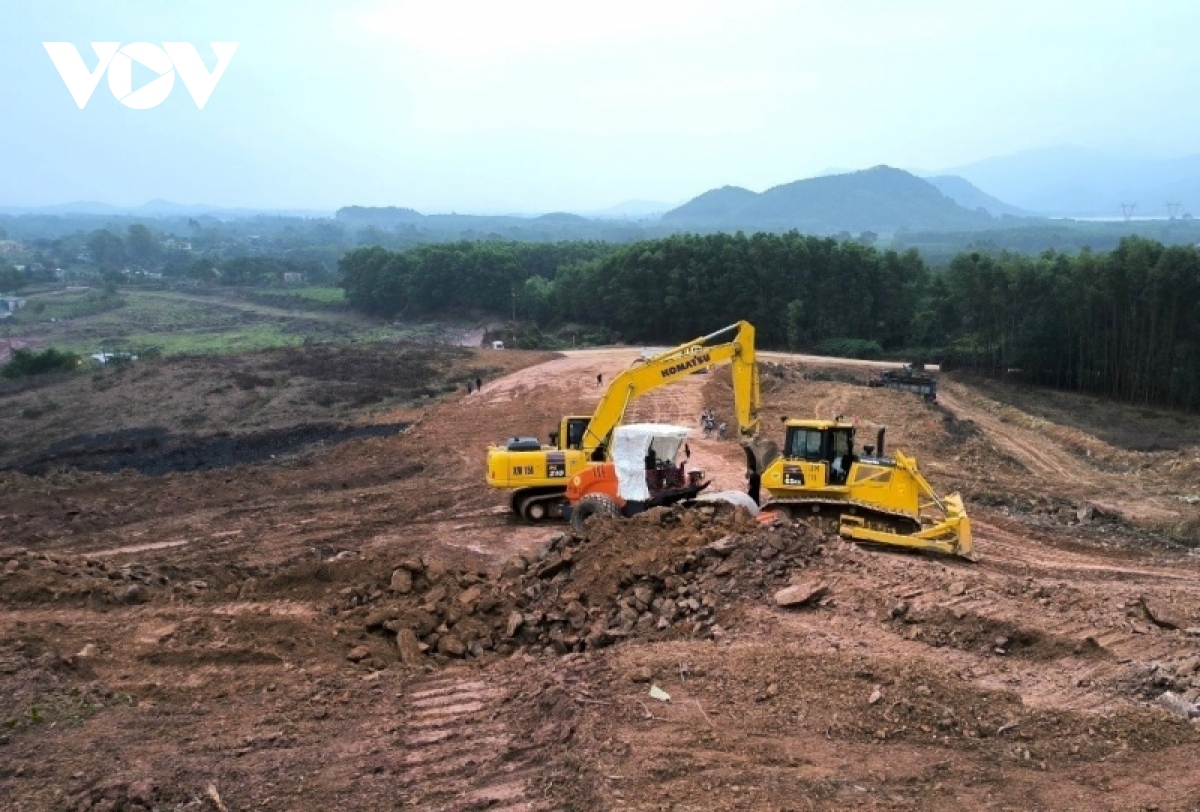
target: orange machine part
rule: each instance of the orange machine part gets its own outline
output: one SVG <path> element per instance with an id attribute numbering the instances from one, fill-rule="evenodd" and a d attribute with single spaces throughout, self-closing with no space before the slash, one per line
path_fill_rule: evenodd
<path id="1" fill-rule="evenodd" d="M 613 499 L 619 507 L 623 507 L 626 501 L 618 495 L 618 482 L 614 463 L 606 462 L 601 464 L 588 466 L 573 477 L 567 487 L 566 496 L 571 505 L 575 505 L 583 496 L 593 493 L 605 494 Z"/>

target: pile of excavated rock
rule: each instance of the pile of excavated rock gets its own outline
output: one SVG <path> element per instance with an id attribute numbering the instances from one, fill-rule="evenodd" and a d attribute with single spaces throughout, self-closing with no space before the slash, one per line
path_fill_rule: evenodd
<path id="1" fill-rule="evenodd" d="M 400 659 L 407 665 L 420 665 L 426 657 L 460 658 L 510 654 L 520 648 L 562 654 L 600 648 L 631 637 L 669 639 L 681 637 L 722 638 L 735 613 L 725 611 L 739 600 L 761 600 L 774 594 L 821 557 L 823 539 L 805 524 L 762 525 L 743 511 L 711 506 L 695 509 L 656 509 L 630 520 L 593 518 L 588 538 L 559 532 L 528 556 L 508 560 L 498 575 L 444 569 L 429 561 L 407 559 L 397 563 L 387 584 L 364 585 L 347 596 L 361 605 L 354 609 L 369 633 L 393 635 Z M 362 660 L 370 656 L 366 646 L 356 646 L 349 659 Z"/>
<path id="2" fill-rule="evenodd" d="M 134 562 L 118 562 L 75 555 L 42 553 L 18 548 L 0 549 L 0 597 L 15 603 L 78 599 L 102 603 L 120 603 L 133 604 L 146 602 L 155 594 L 171 587 L 171 579 L 158 569 Z"/>

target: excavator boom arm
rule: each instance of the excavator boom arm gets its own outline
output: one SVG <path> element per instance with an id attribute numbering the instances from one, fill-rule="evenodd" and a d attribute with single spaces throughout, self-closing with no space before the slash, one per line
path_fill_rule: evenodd
<path id="1" fill-rule="evenodd" d="M 753 435 L 758 429 L 759 383 L 754 343 L 755 329 L 749 322 L 742 321 L 652 357 L 644 363 L 625 370 L 614 379 L 599 402 L 591 418 L 581 448 L 589 454 L 606 441 L 614 428 L 621 423 L 630 402 L 646 393 L 667 385 L 705 368 L 725 363 L 732 365 L 734 391 L 739 432 L 744 436 Z"/>

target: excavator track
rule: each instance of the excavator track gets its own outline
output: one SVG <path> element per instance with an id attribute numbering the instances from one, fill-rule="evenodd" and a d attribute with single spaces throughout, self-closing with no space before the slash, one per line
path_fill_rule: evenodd
<path id="1" fill-rule="evenodd" d="M 560 506 L 565 498 L 566 487 L 552 487 L 526 488 L 515 491 L 510 500 L 510 507 L 517 516 L 530 523 L 540 523 L 565 520 Z"/>

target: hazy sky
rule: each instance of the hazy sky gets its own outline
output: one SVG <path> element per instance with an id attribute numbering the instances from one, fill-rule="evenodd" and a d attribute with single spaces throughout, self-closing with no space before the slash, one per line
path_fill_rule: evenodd
<path id="1" fill-rule="evenodd" d="M 759 190 L 834 167 L 861 168 L 881 163 L 934 169 L 1061 142 L 1167 156 L 1195 152 L 1199 144 L 1200 2 L 1141 2 L 792 1 L 550 0 L 431 0 L 427 2 L 19 2 L 3 0 L 0 60 L 0 207 L 92 200 L 129 205 L 156 199 L 235 206 L 330 209 L 349 204 L 410 206 L 426 212 L 588 210 L 632 199 L 679 202 L 715 185 L 736 184 Z M 198 109 L 179 79 L 164 103 L 146 111 L 124 107 L 102 79 L 85 110 L 78 109 L 41 42 L 73 42 L 90 70 L 96 64 L 92 41 L 193 42 L 210 69 L 216 62 L 209 41 L 235 41 L 241 44 L 204 109 Z M 133 88 L 155 75 L 135 67 Z"/>

